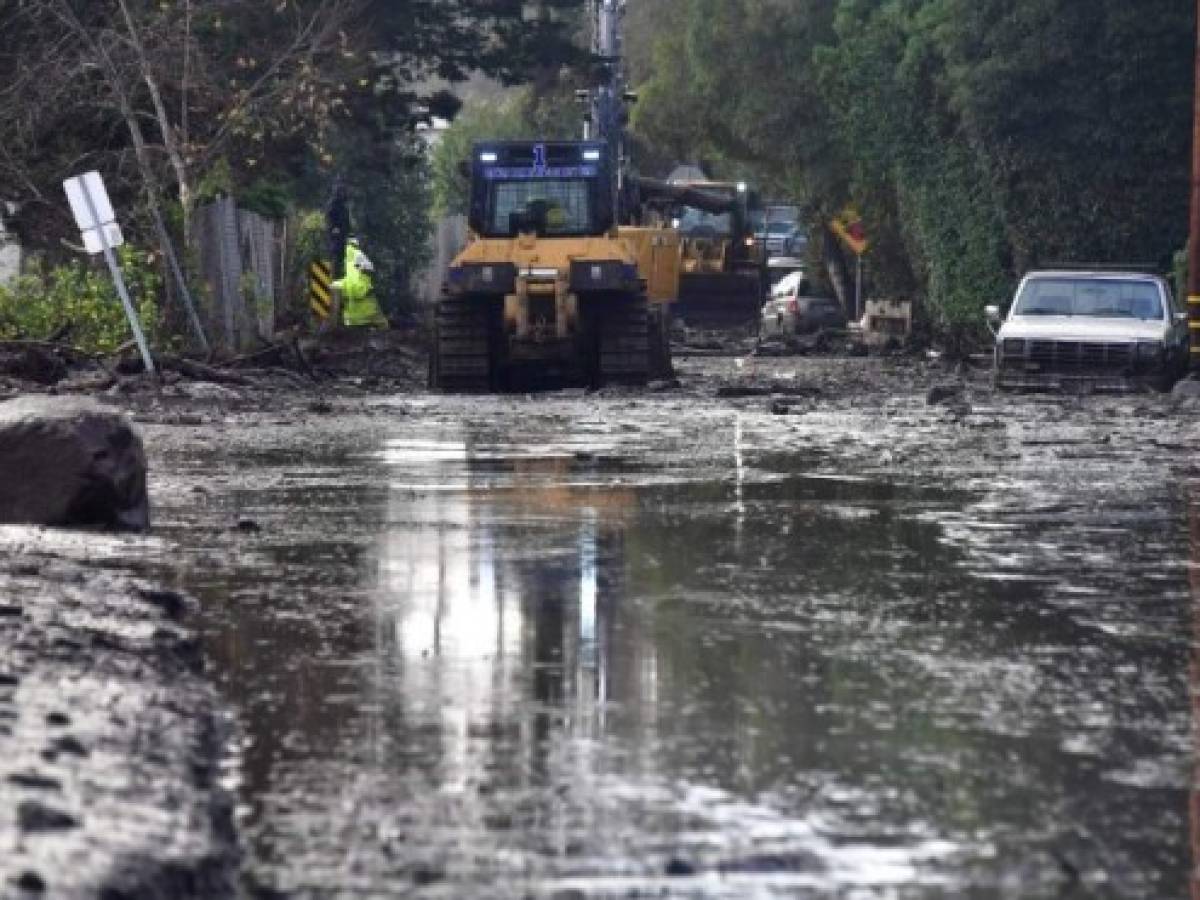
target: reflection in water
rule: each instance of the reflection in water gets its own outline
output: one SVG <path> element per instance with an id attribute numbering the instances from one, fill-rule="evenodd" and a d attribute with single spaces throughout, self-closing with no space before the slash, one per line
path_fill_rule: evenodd
<path id="1" fill-rule="evenodd" d="M 765 865 L 780 888 L 819 884 L 822 878 L 865 883 L 914 881 L 919 867 L 958 851 L 925 832 L 888 837 L 889 849 L 843 847 L 820 831 L 847 817 L 879 815 L 877 801 L 822 775 L 836 806 L 818 814 L 796 798 L 750 803 L 756 786 L 775 789 L 811 754 L 819 769 L 820 698 L 797 701 L 795 663 L 786 644 L 729 614 L 679 602 L 696 590 L 738 591 L 725 582 L 746 551 L 761 559 L 788 546 L 741 546 L 747 518 L 754 503 L 739 418 L 731 423 L 733 482 L 663 490 L 657 500 L 689 517 L 694 495 L 703 504 L 704 520 L 647 526 L 640 493 L 568 456 L 500 455 L 463 435 L 417 445 L 401 441 L 388 448 L 387 526 L 376 541 L 379 581 L 372 593 L 380 666 L 378 732 L 404 735 L 389 769 L 418 770 L 443 804 L 420 816 L 421 839 L 410 838 L 409 854 L 446 852 L 447 845 L 491 846 L 499 856 L 480 872 L 532 875 L 591 893 L 616 877 L 663 878 L 673 855 L 723 866 L 731 882 L 712 896 L 738 896 Z M 629 576 L 661 595 L 652 606 L 632 603 L 626 589 Z M 890 834 L 892 826 L 877 822 L 863 833 Z M 662 654 L 669 656 L 670 681 L 661 681 Z M 815 531 L 812 510 L 793 513 Z M 734 514 L 710 518 L 709 508 Z M 812 548 L 814 560 L 831 547 Z"/>
<path id="2" fill-rule="evenodd" d="M 608 491 L 600 503 L 587 502 L 594 489 L 570 487 L 570 460 L 564 457 L 528 458 L 513 462 L 491 459 L 477 468 L 468 438 L 422 443 L 394 442 L 384 456 L 394 468 L 388 494 L 388 527 L 377 540 L 380 579 L 373 596 L 383 682 L 376 689 L 404 707 L 387 712 L 436 742 L 437 778 L 441 790 L 461 791 L 498 778 L 514 785 L 548 779 L 552 735 L 562 731 L 575 740 L 600 740 L 604 735 L 608 684 L 609 628 L 621 578 L 600 576 L 601 554 L 606 570 L 620 570 L 620 522 L 636 502 L 633 493 Z M 413 494 L 413 476 L 424 482 L 460 488 Z M 496 738 L 512 754 L 499 761 L 488 745 Z"/>
<path id="3" fill-rule="evenodd" d="M 577 890 L 584 896 L 788 897 L 809 889 L 849 896 L 960 896 L 962 884 L 1017 884 L 1022 898 L 1103 896 L 1178 897 L 1187 853 L 1184 787 L 1169 780 L 1179 746 L 1188 744 L 1183 649 L 1169 643 L 1188 609 L 1182 572 L 1163 571 L 1162 558 L 1182 556 L 1170 497 L 1133 498 L 1137 517 L 1114 529 L 1110 516 L 998 490 L 998 498 L 805 471 L 803 459 L 763 454 L 740 417 L 720 416 L 703 471 L 672 463 L 671 480 L 614 455 L 611 459 L 464 424 L 404 436 L 353 467 L 361 481 L 342 484 L 343 458 L 311 476 L 323 489 L 267 477 L 229 501 L 264 522 L 264 538 L 240 544 L 233 569 L 199 562 L 184 584 L 205 599 L 209 654 L 247 729 L 244 796 L 258 882 L 303 896 L 390 896 L 414 885 L 430 896 L 491 898 Z M 222 540 L 193 525 L 187 541 Z"/>

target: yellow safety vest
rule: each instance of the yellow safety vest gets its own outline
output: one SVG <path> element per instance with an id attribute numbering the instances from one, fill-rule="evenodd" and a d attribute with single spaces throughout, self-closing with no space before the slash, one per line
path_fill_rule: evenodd
<path id="1" fill-rule="evenodd" d="M 345 257 L 345 276 L 333 284 L 340 290 L 342 298 L 343 322 L 348 327 L 363 327 L 388 328 L 388 323 L 380 309 L 372 289 L 371 276 L 357 265 L 362 252 L 358 247 L 347 243 Z"/>

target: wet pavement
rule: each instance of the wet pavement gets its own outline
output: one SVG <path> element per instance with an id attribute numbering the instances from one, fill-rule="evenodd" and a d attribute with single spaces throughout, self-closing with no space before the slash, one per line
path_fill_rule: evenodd
<path id="1" fill-rule="evenodd" d="M 1188 819 L 1195 761 L 1193 597 L 1189 589 L 1189 500 L 1200 428 L 1164 398 L 995 398 L 978 378 L 950 405 L 926 404 L 927 377 L 883 370 L 878 360 L 760 361 L 760 376 L 802 386 L 787 401 L 714 396 L 733 360 L 685 361 L 682 390 L 480 398 L 415 395 L 333 402 L 330 413 L 231 414 L 218 424 L 147 424 L 157 525 L 149 570 L 201 600 L 208 668 L 239 715 L 239 820 L 247 844 L 246 890 L 265 896 L 598 897 L 1187 897 L 1196 831 Z"/>

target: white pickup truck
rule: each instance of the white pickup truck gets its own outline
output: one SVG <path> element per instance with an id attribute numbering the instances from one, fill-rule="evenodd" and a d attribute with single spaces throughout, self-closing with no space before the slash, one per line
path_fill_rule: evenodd
<path id="1" fill-rule="evenodd" d="M 995 334 L 995 381 L 999 389 L 1052 389 L 1083 382 L 1098 390 L 1166 389 L 1185 372 L 1188 362 L 1188 328 L 1186 312 L 1178 305 L 1166 281 L 1159 276 L 1134 272 L 1095 270 L 1050 270 L 1030 272 L 1023 278 L 1006 318 L 996 306 L 987 307 L 987 316 Z"/>

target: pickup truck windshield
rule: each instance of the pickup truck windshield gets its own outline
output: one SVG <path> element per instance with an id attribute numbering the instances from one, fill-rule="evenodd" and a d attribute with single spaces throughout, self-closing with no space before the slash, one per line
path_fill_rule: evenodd
<path id="1" fill-rule="evenodd" d="M 1022 316 L 1065 316 L 1153 320 L 1163 318 L 1162 301 L 1158 287 L 1152 282 L 1142 280 L 1055 277 L 1030 279 L 1026 282 L 1017 300 L 1015 314 Z"/>

